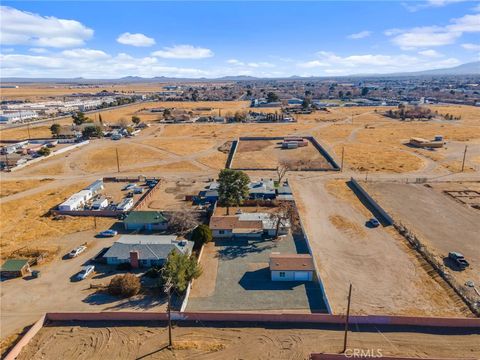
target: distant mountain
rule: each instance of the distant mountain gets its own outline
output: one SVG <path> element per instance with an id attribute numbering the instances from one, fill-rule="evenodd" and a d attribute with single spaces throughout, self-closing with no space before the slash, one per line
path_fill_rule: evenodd
<path id="1" fill-rule="evenodd" d="M 81 84 L 129 83 L 137 83 L 158 82 L 162 83 L 173 82 L 204 82 L 227 81 L 252 81 L 266 79 L 272 80 L 272 78 L 260 78 L 244 75 L 238 75 L 236 76 L 226 76 L 218 78 L 180 78 L 160 76 L 158 77 L 147 78 L 136 76 L 128 76 L 117 79 L 86 79 L 81 77 L 73 78 L 1 78 L 0 81 L 4 83 L 58 83 Z M 476 61 L 449 68 L 437 69 L 412 72 L 408 72 L 384 74 L 361 74 L 341 76 L 307 77 L 302 77 L 295 75 L 284 78 L 274 78 L 277 79 L 298 80 L 307 79 L 333 79 L 367 77 L 399 77 L 422 76 L 445 76 L 480 75 L 480 61 Z"/>

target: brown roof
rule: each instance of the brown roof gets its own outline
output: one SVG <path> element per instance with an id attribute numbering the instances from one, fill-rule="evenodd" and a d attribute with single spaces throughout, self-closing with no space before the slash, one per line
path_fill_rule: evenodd
<path id="1" fill-rule="evenodd" d="M 237 216 L 213 216 L 210 220 L 210 228 L 213 229 L 263 229 L 263 224 L 261 220 L 250 220 L 240 221 Z"/>
<path id="2" fill-rule="evenodd" d="M 301 271 L 299 270 L 308 271 L 314 271 L 314 267 L 313 260 L 312 256 L 308 254 L 284 254 L 272 253 L 270 256 L 270 270 L 291 271 Z"/>

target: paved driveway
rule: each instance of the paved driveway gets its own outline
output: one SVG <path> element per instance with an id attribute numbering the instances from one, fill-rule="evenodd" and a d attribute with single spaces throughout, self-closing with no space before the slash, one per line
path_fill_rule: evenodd
<path id="1" fill-rule="evenodd" d="M 192 311 L 204 310 L 237 311 L 262 310 L 287 310 L 321 312 L 326 312 L 322 291 L 316 282 L 274 282 L 270 280 L 270 272 L 268 268 L 269 256 L 271 252 L 290 253 L 307 253 L 306 244 L 301 237 L 295 238 L 289 236 L 278 241 L 268 240 L 224 240 L 215 242 L 215 251 L 203 253 L 205 256 L 216 257 L 216 264 L 205 266 L 212 263 L 211 259 L 202 259 L 202 265 L 204 265 L 204 275 L 208 278 L 213 278 L 209 272 L 216 271 L 215 290 L 206 296 L 194 288 L 189 299 L 187 310 Z M 197 287 L 202 285 L 197 282 Z"/>

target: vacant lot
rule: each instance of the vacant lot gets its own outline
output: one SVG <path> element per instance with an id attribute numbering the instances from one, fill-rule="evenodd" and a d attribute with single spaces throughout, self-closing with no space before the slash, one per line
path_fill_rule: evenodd
<path id="1" fill-rule="evenodd" d="M 307 146 L 294 149 L 282 149 L 282 140 L 240 140 L 232 165 L 232 168 L 242 169 L 246 168 L 253 169 L 276 169 L 282 161 L 286 161 L 292 164 L 295 169 L 331 169 L 332 167 L 319 151 L 309 141 Z"/>
<path id="2" fill-rule="evenodd" d="M 301 324 L 284 326 L 271 324 L 254 326 L 234 324 L 179 324 L 173 329 L 174 348 L 170 350 L 164 347 L 168 340 L 168 332 L 164 323 L 117 323 L 113 322 L 98 324 L 94 322 L 74 322 L 72 323 L 54 323 L 42 329 L 23 350 L 19 357 L 20 360 L 39 358 L 58 359 L 74 357 L 79 360 L 88 359 L 139 359 L 143 358 L 168 359 L 231 359 L 240 357 L 246 359 L 307 359 L 312 352 L 338 353 L 342 348 L 343 329 L 337 326 L 302 326 Z M 383 355 L 411 357 L 415 358 L 434 357 L 443 358 L 476 357 L 480 350 L 479 333 L 443 329 L 435 330 L 431 329 L 427 330 L 408 328 L 354 326 L 349 334 L 349 349 L 380 349 Z"/>
<path id="3" fill-rule="evenodd" d="M 197 195 L 200 190 L 204 189 L 207 184 L 207 182 L 192 180 L 180 180 L 176 181 L 162 181 L 159 188 L 148 201 L 145 210 L 179 210 L 191 207 L 192 201 L 185 201 L 185 197 L 188 195 Z"/>
<path id="4" fill-rule="evenodd" d="M 444 185 L 435 183 L 431 186 L 409 184 L 367 182 L 365 186 L 371 194 L 395 220 L 401 222 L 411 231 L 418 236 L 427 248 L 437 256 L 437 259 L 441 264 L 451 251 L 456 251 L 465 255 L 470 262 L 470 267 L 462 272 L 449 269 L 449 272 L 455 276 L 462 285 L 468 280 L 473 280 L 475 284 L 480 284 L 480 211 L 461 204 L 442 192 Z M 458 184 L 448 183 L 448 189 L 466 190 L 470 188 L 478 190 L 478 184 L 474 183 L 470 187 L 468 183 Z"/>
<path id="5" fill-rule="evenodd" d="M 0 197 L 4 197 L 19 193 L 24 191 L 30 189 L 34 188 L 41 184 L 47 183 L 53 179 L 46 178 L 41 180 L 29 180 L 7 181 L 0 181 Z"/>
<path id="6" fill-rule="evenodd" d="M 335 191 L 333 196 L 330 192 L 335 188 L 329 185 L 328 190 L 320 177 L 290 181 L 299 209 L 300 216 L 319 269 L 319 275 L 324 285 L 333 313 L 344 313 L 346 304 L 345 300 L 349 283 L 353 285 L 352 313 L 359 314 L 436 315 L 451 316 L 464 316 L 470 313 L 463 303 L 441 279 L 432 278 L 428 272 L 428 267 L 392 228 L 380 228 L 370 229 L 365 227 L 365 223 L 372 215 L 362 209 L 362 204 L 343 183 L 344 189 Z M 342 222 L 343 219 L 348 219 L 346 223 Z M 364 231 L 360 230 L 359 226 L 363 227 Z"/>
<path id="7" fill-rule="evenodd" d="M 242 239 L 215 241 L 215 246 L 204 253 L 201 263 L 203 270 L 203 274 L 194 284 L 188 303 L 187 310 L 191 311 L 208 310 L 232 311 L 275 310 L 315 312 L 326 312 L 322 291 L 317 282 L 295 282 L 271 281 L 269 266 L 269 256 L 271 252 L 290 253 L 308 253 L 306 245 L 302 237 L 287 236 L 279 240 L 240 240 Z M 213 281 L 215 286 L 205 284 L 209 281 Z"/>

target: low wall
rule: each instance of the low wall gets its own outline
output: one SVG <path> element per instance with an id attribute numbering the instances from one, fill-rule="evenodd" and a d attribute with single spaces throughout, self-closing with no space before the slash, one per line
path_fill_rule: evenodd
<path id="1" fill-rule="evenodd" d="M 133 207 L 132 210 L 138 210 L 142 208 L 145 204 L 153 195 L 153 194 L 157 192 L 160 188 L 161 181 L 158 181 L 156 185 L 154 187 L 150 189 L 144 194 L 142 196 Z"/>
<path id="2" fill-rule="evenodd" d="M 39 319 L 15 345 L 9 352 L 5 357 L 4 360 L 13 360 L 19 355 L 21 351 L 30 341 L 42 328 L 45 322 L 46 314 Z"/>
<path id="3" fill-rule="evenodd" d="M 367 208 L 369 208 L 383 225 L 393 225 L 394 221 L 387 213 L 368 193 L 354 178 L 351 177 L 350 184 L 357 196 L 359 195 L 360 200 L 365 203 L 366 202 Z"/>
<path id="4" fill-rule="evenodd" d="M 232 162 L 237 150 L 238 146 L 238 140 L 233 140 L 235 141 L 232 141 L 231 147 L 229 152 L 225 168 L 228 169 L 232 168 L 231 167 Z"/>
<path id="5" fill-rule="evenodd" d="M 184 299 L 181 306 L 180 311 L 180 312 L 184 312 L 185 311 L 188 304 L 189 295 L 195 281 L 195 279 L 192 279 L 188 285 L 187 289 L 184 296 Z M 205 246 L 206 245 L 202 245 L 197 261 L 197 262 L 199 265 L 202 257 Z"/>

